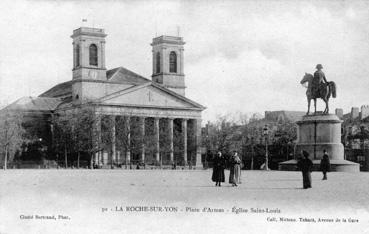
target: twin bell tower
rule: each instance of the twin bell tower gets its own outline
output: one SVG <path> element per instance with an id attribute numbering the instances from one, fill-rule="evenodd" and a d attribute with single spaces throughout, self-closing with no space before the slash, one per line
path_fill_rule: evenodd
<path id="1" fill-rule="evenodd" d="M 104 29 L 84 27 L 82 27 L 73 31 L 71 38 L 73 39 L 73 80 L 82 81 L 77 83 L 96 82 L 109 82 L 107 78 L 107 71 L 105 61 L 105 39 L 107 35 L 104 31 Z M 152 48 L 152 57 L 153 61 L 152 74 L 152 81 L 162 85 L 166 88 L 179 94 L 185 97 L 185 85 L 183 63 L 183 50 L 184 52 L 183 46 L 185 43 L 182 37 L 166 36 L 160 36 L 153 39 L 151 44 Z M 75 94 L 74 96 L 78 95 L 78 91 L 74 89 Z"/>

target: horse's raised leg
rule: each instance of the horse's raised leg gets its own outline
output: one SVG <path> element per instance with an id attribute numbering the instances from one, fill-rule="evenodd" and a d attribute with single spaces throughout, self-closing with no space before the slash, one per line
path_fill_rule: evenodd
<path id="1" fill-rule="evenodd" d="M 328 100 L 329 99 L 325 100 L 326 106 L 325 110 L 325 114 L 328 114 L 329 112 L 329 107 Z"/>

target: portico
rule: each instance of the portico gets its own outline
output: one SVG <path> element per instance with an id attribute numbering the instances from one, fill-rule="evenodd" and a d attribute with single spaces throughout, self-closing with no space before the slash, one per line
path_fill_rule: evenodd
<path id="1" fill-rule="evenodd" d="M 99 119 L 96 127 L 97 131 L 100 135 L 96 136 L 96 143 L 101 151 L 95 154 L 94 163 L 97 165 L 121 167 L 132 167 L 137 165 L 170 166 L 176 165 L 185 167 L 200 166 L 201 162 L 200 140 L 201 134 L 201 113 L 204 107 L 177 93 L 153 82 L 140 84 L 127 89 L 116 92 L 96 100 L 88 103 L 88 105 L 94 106 L 95 114 Z M 101 135 L 109 135 L 109 139 L 102 140 Z M 105 134 L 103 130 L 111 132 L 109 134 Z M 105 127 L 102 126 L 108 122 L 109 126 Z M 100 121 L 103 119 L 108 119 L 108 121 Z"/>
<path id="2" fill-rule="evenodd" d="M 135 167 L 138 165 L 165 167 L 176 165 L 176 166 L 191 167 L 189 166 L 201 167 L 200 139 L 201 127 L 201 119 L 194 116 L 191 118 L 182 118 L 173 111 L 173 115 L 158 117 L 154 115 L 139 116 L 134 114 L 126 115 L 119 115 L 116 113 L 109 115 L 101 112 L 98 114 L 100 119 L 109 118 L 110 139 L 102 141 L 103 130 L 98 131 L 97 144 L 100 144 L 101 151 L 96 153 L 94 159 L 94 164 L 102 166 L 109 166 L 126 168 Z M 124 124 L 118 124 L 123 122 L 116 119 L 125 119 Z M 104 129 L 100 124 L 97 129 Z M 97 121 L 101 124 L 106 121 Z"/>

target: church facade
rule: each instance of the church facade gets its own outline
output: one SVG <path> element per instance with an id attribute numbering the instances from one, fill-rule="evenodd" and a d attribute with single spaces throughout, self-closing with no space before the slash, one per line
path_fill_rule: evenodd
<path id="1" fill-rule="evenodd" d="M 46 113 L 52 116 L 64 114 L 85 106 L 93 107 L 94 114 L 98 120 L 95 125 L 97 134 L 94 140 L 97 145 L 101 143 L 104 133 L 108 132 L 109 142 L 94 152 L 91 161 L 95 165 L 130 165 L 139 163 L 149 165 L 177 165 L 202 167 L 200 150 L 201 134 L 201 115 L 205 107 L 191 100 L 185 96 L 185 84 L 183 47 L 185 43 L 182 37 L 166 36 L 160 36 L 153 39 L 151 44 L 153 61 L 152 68 L 153 73 L 151 80 L 137 74 L 123 67 L 107 70 L 105 60 L 105 39 L 107 35 L 103 29 L 82 27 L 73 31 L 72 37 L 73 43 L 73 74 L 71 80 L 54 86 L 37 97 L 29 97 L 23 98 L 10 105 L 9 109 L 19 109 L 25 112 L 33 111 Z M 108 118 L 111 124 L 108 129 L 100 124 L 102 120 Z M 125 142 L 121 142 L 120 136 L 122 131 L 128 132 Z M 129 147 L 134 142 L 141 138 L 139 146 Z M 120 127 L 117 123 L 124 122 L 124 128 Z M 53 126 L 50 126 L 51 138 L 53 134 Z M 150 135 L 150 145 L 145 139 Z M 50 139 L 50 145 L 55 140 Z"/>

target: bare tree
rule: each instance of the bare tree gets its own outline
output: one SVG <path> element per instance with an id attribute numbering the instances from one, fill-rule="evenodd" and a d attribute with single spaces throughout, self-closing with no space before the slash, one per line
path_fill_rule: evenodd
<path id="1" fill-rule="evenodd" d="M 71 134 L 72 128 L 71 119 L 72 117 L 68 115 L 55 115 L 54 117 L 53 115 L 52 123 L 54 127 L 54 150 L 57 154 L 58 155 L 64 155 L 64 162 L 65 168 L 67 168 L 68 162 L 68 152 L 67 152 L 72 144 L 72 132 Z"/>
<path id="2" fill-rule="evenodd" d="M 234 135 L 236 131 L 237 127 L 234 121 L 227 115 L 218 115 L 216 121 L 213 123 L 208 123 L 206 129 L 206 134 L 204 142 L 205 146 L 212 152 L 221 151 L 226 154 L 229 154 L 232 147 L 231 147 L 234 140 Z"/>
<path id="3" fill-rule="evenodd" d="M 22 126 L 23 116 L 20 112 L 14 110 L 10 110 L 5 108 L 1 111 L 0 116 L 0 153 L 4 155 L 4 164 L 3 168 L 7 170 L 7 165 L 8 161 L 11 161 L 14 156 L 14 154 L 20 147 L 25 140 L 24 135 L 25 131 Z"/>
<path id="4" fill-rule="evenodd" d="M 90 168 L 93 168 L 93 155 L 103 150 L 105 145 L 104 145 L 100 136 L 101 131 L 100 127 L 102 122 L 101 116 L 98 115 L 93 107 L 87 105 L 82 107 L 81 107 L 59 113 L 52 120 L 54 128 L 54 136 L 55 144 L 54 142 L 55 151 L 59 154 L 63 154 L 66 168 L 68 164 L 68 152 L 71 154 L 77 153 L 77 167 L 80 167 L 80 162 L 81 152 L 85 152 L 89 155 L 90 163 Z"/>

